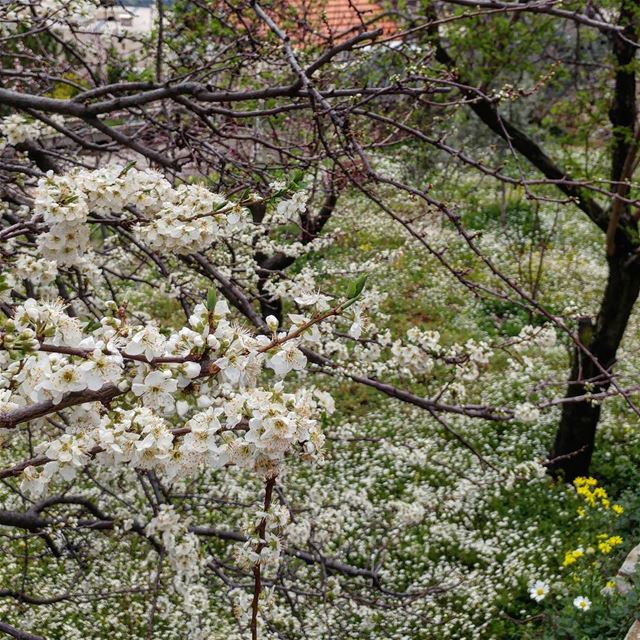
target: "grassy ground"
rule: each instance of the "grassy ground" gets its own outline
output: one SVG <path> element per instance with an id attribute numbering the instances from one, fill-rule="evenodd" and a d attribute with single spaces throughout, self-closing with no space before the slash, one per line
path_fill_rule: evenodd
<path id="1" fill-rule="evenodd" d="M 443 415 L 444 425 L 427 412 L 336 376 L 306 374 L 304 382 L 332 391 L 338 411 L 325 421 L 327 457 L 321 465 L 294 463 L 279 485 L 295 518 L 286 543 L 303 548 L 314 547 L 349 564 L 379 571 L 382 590 L 371 587 L 370 579 L 325 575 L 319 567 L 288 559 L 288 569 L 303 593 L 293 598 L 297 617 L 291 615 L 291 602 L 276 592 L 269 610 L 271 629 L 264 637 L 394 640 L 569 640 L 622 638 L 638 610 L 636 589 L 625 598 L 606 587 L 627 553 L 640 539 L 640 501 L 636 494 L 640 465 L 640 424 L 621 399 L 609 400 L 604 407 L 592 473 L 597 483 L 579 495 L 573 487 L 551 482 L 541 465 L 551 444 L 559 413 L 557 408 L 545 410 L 534 421 L 489 422 L 453 415 Z M 367 337 L 387 336 L 381 352 L 341 340 L 326 346 L 349 370 L 365 372 L 429 398 L 507 407 L 563 396 L 570 354 L 567 338 L 557 332 L 555 340 L 515 347 L 510 342 L 529 326 L 544 327 L 544 319 L 511 302 L 474 296 L 439 265 L 438 260 L 360 196 L 343 196 L 329 230 L 336 239 L 328 249 L 300 260 L 295 269 L 312 271 L 320 288 L 330 293 L 341 289 L 356 269 L 369 273 Z M 556 314 L 595 314 L 605 271 L 601 237 L 569 208 L 534 211 L 511 195 L 506 213 L 495 205 L 495 195 L 478 190 L 461 215 L 495 263 Z M 41 539 L 3 541 L 2 585 L 18 584 L 22 578 L 22 561 L 30 557 L 31 577 L 43 596 L 65 589 L 101 592 L 110 584 L 151 584 L 158 560 L 142 542 L 119 533 L 88 533 L 73 541 L 91 557 L 80 582 L 63 584 L 66 560 L 51 559 Z M 0 601 L 0 617 L 57 639 L 144 637 L 150 595 L 144 591 L 45 607 Z M 174 483 L 174 504 L 195 522 L 236 530 L 261 489 L 254 477 L 228 470 Z M 484 344 L 488 357 L 474 371 L 440 362 L 418 375 L 392 357 L 390 345 L 414 329 L 439 332 L 438 344 L 449 353 L 464 355 Z M 427 211 L 422 229 L 433 250 L 443 250 L 453 267 L 484 286 L 506 290 L 446 224 Z M 203 584 L 209 593 L 210 638 L 245 638 L 230 614 L 234 593 L 208 573 Z M 133 471 L 100 475 L 115 497 L 101 506 L 116 517 L 121 497 L 135 505 L 140 519 L 152 517 Z M 165 576 L 166 593 L 158 607 L 154 638 L 183 640 L 185 615 Z M 633 316 L 617 369 L 626 384 L 639 367 L 638 317 Z M 170 322 L 178 305 L 167 305 L 165 292 L 140 286 L 129 302 L 135 310 L 137 294 Z M 203 541 L 203 554 L 231 562 L 234 545 L 216 539 Z M 530 598 L 529 587 L 535 579 L 547 582 L 550 591 L 539 604 Z M 88 474 L 63 490 L 95 491 Z M 415 213 L 416 204 L 397 199 L 394 206 L 400 214 Z M 577 595 L 591 599 L 590 610 L 581 612 L 572 604 Z M 0 506 L 8 509 L 11 495 L 5 495 Z"/>
<path id="2" fill-rule="evenodd" d="M 328 431 L 334 439 L 319 481 L 336 480 L 334 500 L 344 501 L 345 486 L 366 495 L 366 504 L 385 525 L 370 529 L 354 507 L 345 518 L 351 526 L 344 534 L 359 532 L 362 547 L 349 558 L 361 562 L 385 548 L 385 573 L 396 589 L 413 590 L 444 583 L 448 591 L 437 598 L 415 599 L 400 621 L 394 614 L 378 618 L 369 634 L 356 625 L 358 637 L 476 638 L 623 638 L 637 610 L 637 593 L 623 597 L 606 586 L 629 550 L 639 541 L 640 502 L 635 494 L 640 453 L 637 418 L 618 400 L 611 400 L 604 408 L 592 473 L 611 504 L 587 501 L 571 487 L 553 483 L 530 462 L 543 460 L 552 441 L 559 411 L 545 411 L 535 423 L 499 425 L 449 416 L 446 422 L 464 436 L 497 472 L 464 448 L 424 411 L 404 405 L 350 383 L 335 385 L 338 413 Z M 349 204 L 346 228 L 360 227 L 334 245 L 332 269 L 356 255 L 377 265 L 370 278 L 373 287 L 385 297 L 374 314 L 377 327 L 388 329 L 398 338 L 411 327 L 439 331 L 443 345 L 463 345 L 470 339 L 497 345 L 517 335 L 525 325 L 541 325 L 545 320 L 502 301 L 477 299 L 438 266 L 437 261 L 380 216 L 358 210 L 358 201 Z M 462 213 L 466 223 L 481 234 L 479 242 L 500 266 L 554 313 L 595 315 L 604 275 L 601 237 L 571 211 L 541 211 L 536 215 L 519 200 L 510 201 L 506 217 L 496 205 L 478 202 Z M 560 335 L 554 348 L 532 348 L 515 356 L 499 348 L 476 380 L 464 384 L 465 401 L 511 406 L 520 399 L 562 396 L 570 354 L 566 338 Z M 436 247 L 446 248 L 448 258 L 486 285 L 497 283 L 447 227 L 433 218 L 428 236 Z M 430 397 L 445 384 L 446 371 L 435 370 L 423 379 L 406 382 L 400 374 L 391 380 Z M 632 377 L 636 359 L 637 321 L 634 317 L 624 344 L 624 373 Z M 527 586 L 537 578 L 550 583 L 550 593 L 539 605 L 530 598 Z M 581 594 L 593 602 L 589 611 L 579 611 L 572 603 Z M 607 535 L 623 539 L 611 548 L 597 546 Z M 585 550 L 576 562 L 565 563 L 567 551 Z M 625 510 L 620 516 L 610 508 L 615 501 Z M 531 390 L 547 381 L 552 385 L 531 395 Z M 376 259 L 388 248 L 390 256 Z"/>

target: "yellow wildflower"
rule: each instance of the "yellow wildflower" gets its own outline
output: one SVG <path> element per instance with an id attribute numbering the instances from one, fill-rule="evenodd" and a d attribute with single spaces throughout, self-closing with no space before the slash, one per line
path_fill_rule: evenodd
<path id="1" fill-rule="evenodd" d="M 563 566 L 566 567 L 570 565 L 575 563 L 578 559 L 584 555 L 583 549 L 579 548 L 578 549 L 571 551 L 566 552 L 565 557 L 563 562 Z"/>
<path id="2" fill-rule="evenodd" d="M 624 509 L 621 505 L 617 504 L 612 505 L 612 507 L 613 512 L 617 515 L 621 515 L 624 511 Z"/>
<path id="3" fill-rule="evenodd" d="M 607 537 L 606 534 L 601 534 L 597 537 L 601 540 L 598 544 L 598 548 L 603 554 L 607 554 L 611 552 L 615 546 L 621 545 L 623 541 L 620 536 L 613 536 Z"/>
<path id="4" fill-rule="evenodd" d="M 597 486 L 597 480 L 593 478 L 578 477 L 574 481 L 577 495 L 583 498 L 588 505 L 592 507 L 601 506 L 607 511 L 611 506 L 611 503 L 607 494 L 606 490 L 602 487 Z"/>
<path id="5" fill-rule="evenodd" d="M 597 486 L 597 479 L 590 477 L 577 477 L 574 481 L 574 485 L 577 487 L 588 486 Z"/>

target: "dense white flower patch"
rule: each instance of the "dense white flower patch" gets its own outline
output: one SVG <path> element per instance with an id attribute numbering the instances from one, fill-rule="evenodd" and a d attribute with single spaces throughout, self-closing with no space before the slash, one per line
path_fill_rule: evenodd
<path id="1" fill-rule="evenodd" d="M 39 236 L 39 249 L 43 256 L 62 265 L 75 265 L 84 258 L 89 246 L 89 215 L 104 217 L 112 214 L 121 215 L 130 207 L 135 221 L 134 232 L 154 249 L 167 252 L 192 253 L 202 250 L 220 238 L 227 236 L 237 227 L 243 213 L 240 207 L 198 185 L 181 185 L 175 190 L 160 173 L 149 170 L 144 171 L 119 165 L 109 165 L 103 169 L 95 171 L 80 170 L 63 176 L 50 175 L 40 180 L 35 195 L 34 213 L 42 217 L 49 230 Z"/>

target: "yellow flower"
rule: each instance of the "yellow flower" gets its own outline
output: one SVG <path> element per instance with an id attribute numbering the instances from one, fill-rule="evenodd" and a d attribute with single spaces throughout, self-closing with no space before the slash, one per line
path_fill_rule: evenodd
<path id="1" fill-rule="evenodd" d="M 590 477 L 577 477 L 574 481 L 574 485 L 577 487 L 588 486 L 597 486 L 597 479 Z"/>
<path id="2" fill-rule="evenodd" d="M 615 504 L 611 506 L 613 511 L 616 515 L 620 515 L 624 512 L 624 508 L 621 505 Z"/>
<path id="3" fill-rule="evenodd" d="M 577 495 L 584 499 L 587 504 L 592 507 L 601 506 L 606 510 L 610 510 L 611 503 L 607 494 L 606 490 L 602 487 L 597 486 L 597 480 L 589 477 L 579 477 L 574 480 Z M 618 505 L 616 509 L 616 514 L 619 514 L 618 509 Z"/>
<path id="4" fill-rule="evenodd" d="M 566 552 L 565 557 L 563 562 L 563 566 L 566 567 L 570 565 L 575 563 L 578 559 L 584 555 L 584 551 L 580 548 L 572 551 Z"/>
<path id="5" fill-rule="evenodd" d="M 586 515 L 586 511 L 584 507 L 578 507 L 577 510 L 577 514 L 580 519 L 584 518 Z"/>
<path id="6" fill-rule="evenodd" d="M 595 492 L 593 492 L 586 486 L 580 486 L 576 488 L 577 494 L 583 498 L 584 498 L 587 503 L 591 506 L 596 506 L 596 497 Z"/>
<path id="7" fill-rule="evenodd" d="M 607 554 L 611 552 L 615 546 L 621 545 L 623 541 L 621 537 L 616 535 L 608 537 L 606 534 L 601 534 L 597 537 L 601 540 L 598 544 L 599 549 L 603 554 Z"/>

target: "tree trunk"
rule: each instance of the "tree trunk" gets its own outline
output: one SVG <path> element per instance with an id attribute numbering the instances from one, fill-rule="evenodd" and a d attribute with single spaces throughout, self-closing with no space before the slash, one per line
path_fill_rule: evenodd
<path id="1" fill-rule="evenodd" d="M 571 376 L 566 395 L 568 399 L 588 393 L 605 391 L 610 385 L 610 380 L 601 370 L 611 373 L 618 349 L 640 290 L 640 268 L 635 244 L 636 226 L 627 207 L 614 200 L 607 220 L 607 248 L 609 273 L 595 328 L 585 336 L 579 336 L 583 345 L 588 348 L 592 357 L 576 348 Z M 620 187 L 632 178 L 637 142 L 634 132 L 637 112 L 635 67 L 631 64 L 636 56 L 635 40 L 637 35 L 636 22 L 638 0 L 622 0 L 619 23 L 624 26 L 625 39 L 617 36 L 612 39 L 614 57 L 617 63 L 613 96 L 609 117 L 613 131 L 613 141 L 611 175 L 611 192 L 626 195 L 628 187 Z M 561 418 L 551 456 L 550 470 L 570 482 L 579 476 L 588 476 L 601 408 L 584 401 L 564 403 Z M 617 205 L 621 208 L 618 215 L 613 215 Z M 591 380 L 593 384 L 586 388 L 584 383 Z"/>
<path id="2" fill-rule="evenodd" d="M 271 275 L 275 272 L 284 270 L 295 262 L 295 258 L 282 253 L 276 253 L 272 255 L 266 255 L 257 251 L 255 258 L 258 268 L 258 281 L 257 285 L 261 312 L 263 319 L 270 315 L 274 316 L 280 324 L 282 320 L 282 301 L 278 298 L 273 298 L 267 290 L 267 284 Z M 304 245 L 310 243 L 319 235 L 330 218 L 336 206 L 338 195 L 331 188 L 326 195 L 322 206 L 317 215 L 313 216 L 306 211 L 300 216 L 300 232 L 299 241 Z M 254 224 L 261 224 L 266 212 L 266 204 L 249 205 Z"/>
<path id="3" fill-rule="evenodd" d="M 620 251 L 609 259 L 609 270 L 607 283 L 595 327 L 582 321 L 579 332 L 580 341 L 603 368 L 610 372 L 616 358 L 616 354 L 640 291 L 640 267 L 635 259 L 625 251 Z M 602 408 L 585 401 L 564 403 L 560 422 L 551 454 L 549 468 L 554 475 L 563 476 L 566 481 L 572 482 L 577 476 L 587 476 L 594 448 L 596 429 Z M 604 392 L 610 385 L 610 381 L 602 373 L 590 357 L 577 348 L 574 353 L 571 376 L 565 397 L 570 398 L 590 393 Z M 590 380 L 594 381 L 589 390 L 584 384 Z"/>

